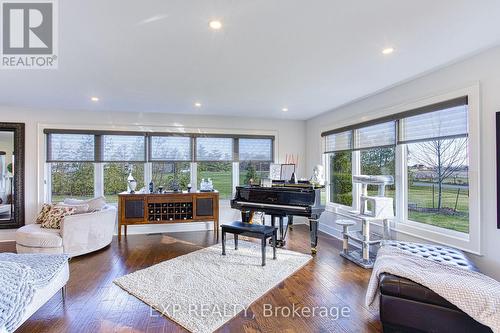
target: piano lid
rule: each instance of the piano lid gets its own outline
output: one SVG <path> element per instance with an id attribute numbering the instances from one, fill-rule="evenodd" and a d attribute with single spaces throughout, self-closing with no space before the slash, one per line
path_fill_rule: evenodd
<path id="1" fill-rule="evenodd" d="M 234 201 L 239 201 L 259 203 L 270 204 L 304 206 L 310 206 L 314 205 L 317 191 L 319 196 L 319 190 L 317 190 L 312 187 L 285 187 L 287 186 L 278 187 L 242 186 L 236 187 L 236 193 Z"/>

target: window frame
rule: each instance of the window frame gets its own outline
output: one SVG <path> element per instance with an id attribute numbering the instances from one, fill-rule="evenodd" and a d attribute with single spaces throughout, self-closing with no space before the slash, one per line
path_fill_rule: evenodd
<path id="1" fill-rule="evenodd" d="M 157 162 L 185 162 L 190 163 L 190 179 L 192 187 L 192 191 L 196 191 L 198 186 L 197 181 L 198 170 L 196 158 L 196 139 L 201 137 L 230 138 L 233 140 L 232 147 L 232 159 L 229 161 L 199 161 L 202 162 L 228 162 L 232 163 L 232 178 L 233 196 L 235 187 L 239 185 L 239 139 L 267 139 L 271 140 L 271 158 L 270 163 L 274 163 L 276 156 L 277 132 L 273 131 L 249 130 L 249 132 L 264 133 L 266 134 L 249 134 L 245 133 L 239 134 L 225 130 L 221 130 L 209 129 L 215 133 L 205 133 L 205 130 L 199 128 L 197 133 L 159 131 L 150 127 L 138 126 L 136 130 L 125 130 L 99 129 L 99 126 L 95 126 L 97 130 L 74 128 L 68 125 L 63 128 L 54 128 L 49 125 L 39 125 L 39 129 L 38 140 L 43 148 L 39 150 L 40 171 L 44 176 L 39 184 L 39 188 L 44 189 L 39 194 L 39 202 L 51 202 L 52 197 L 51 188 L 51 168 L 50 163 L 60 161 L 52 161 L 47 158 L 50 151 L 49 135 L 53 133 L 64 134 L 91 134 L 95 136 L 95 140 L 94 161 L 86 161 L 94 164 L 94 196 L 100 196 L 104 195 L 104 165 L 107 163 L 121 162 L 128 163 L 144 163 L 144 175 L 145 187 L 152 178 L 152 163 Z M 102 135 L 117 135 L 144 136 L 145 140 L 145 161 L 103 161 L 102 144 Z M 191 156 L 190 160 L 155 160 L 151 158 L 151 138 L 156 136 L 181 136 L 191 138 Z M 259 160 L 258 162 L 268 162 Z"/>
<path id="2" fill-rule="evenodd" d="M 396 206 L 395 217 L 391 222 L 391 229 L 399 234 L 458 248 L 471 253 L 481 255 L 480 185 L 480 89 L 478 84 L 441 94 L 406 103 L 386 109 L 370 112 L 371 118 L 375 120 L 384 117 L 391 117 L 396 114 L 415 109 L 421 108 L 438 103 L 441 103 L 464 96 L 468 97 L 468 124 L 469 180 L 469 230 L 468 234 L 410 220 L 408 216 L 408 179 L 406 158 L 407 154 L 407 143 L 397 144 L 395 150 L 395 168 Z M 329 191 L 327 191 L 327 210 L 334 213 L 339 211 L 344 213 L 359 207 L 360 186 L 354 185 L 353 190 L 353 206 L 349 207 L 331 202 Z M 360 170 L 360 159 L 358 151 L 352 150 L 352 173 L 357 174 Z M 336 128 L 342 128 L 350 126 L 366 121 L 366 117 L 349 118 Z M 324 153 L 323 160 L 326 170 L 327 179 L 330 179 L 329 155 Z M 381 223 L 374 222 L 375 226 L 382 227 Z M 333 127 L 326 127 L 325 131 L 329 130 Z"/>

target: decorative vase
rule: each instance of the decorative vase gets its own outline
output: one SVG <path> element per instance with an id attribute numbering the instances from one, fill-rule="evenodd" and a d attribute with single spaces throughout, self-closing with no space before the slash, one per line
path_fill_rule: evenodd
<path id="1" fill-rule="evenodd" d="M 137 186 L 137 182 L 133 176 L 132 173 L 132 171 L 131 170 L 127 179 L 128 186 L 129 190 L 129 193 L 135 193 L 135 190 Z"/>

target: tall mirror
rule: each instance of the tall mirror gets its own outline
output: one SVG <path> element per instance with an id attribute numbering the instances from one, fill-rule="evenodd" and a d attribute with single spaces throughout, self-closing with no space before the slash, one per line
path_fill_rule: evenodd
<path id="1" fill-rule="evenodd" d="M 17 228 L 24 225 L 24 123 L 0 123 L 0 229 Z"/>

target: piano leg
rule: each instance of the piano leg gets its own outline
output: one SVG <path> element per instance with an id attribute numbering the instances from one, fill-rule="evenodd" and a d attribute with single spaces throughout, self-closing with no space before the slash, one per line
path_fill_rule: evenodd
<path id="1" fill-rule="evenodd" d="M 294 216 L 290 215 L 288 217 L 288 226 L 289 230 L 293 230 L 293 217 Z"/>
<path id="2" fill-rule="evenodd" d="M 285 245 L 284 234 L 284 229 L 283 218 L 281 215 L 279 218 L 279 232 L 280 236 L 281 246 L 283 246 Z"/>
<path id="3" fill-rule="evenodd" d="M 318 232 L 318 220 L 314 219 L 309 219 L 310 232 L 311 244 L 311 252 L 313 255 L 317 253 Z"/>
<path id="4" fill-rule="evenodd" d="M 280 219 L 279 220 L 278 232 L 279 234 L 278 238 L 276 242 L 276 247 L 280 248 L 286 245 L 285 236 L 283 216 L 279 216 L 273 215 L 271 217 L 271 223 L 274 228 L 276 225 L 276 218 Z M 271 245 L 272 244 L 272 240 L 270 239 L 269 241 Z"/>

